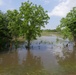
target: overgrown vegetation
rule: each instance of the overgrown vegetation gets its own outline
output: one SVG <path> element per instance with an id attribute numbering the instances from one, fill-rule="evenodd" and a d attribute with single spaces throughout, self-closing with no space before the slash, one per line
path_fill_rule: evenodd
<path id="1" fill-rule="evenodd" d="M 4 13 L 0 11 L 0 50 L 3 50 L 4 48 L 8 48 L 9 44 L 9 43 L 11 40 L 12 39 L 11 36 L 10 30 L 8 28 L 8 24 L 9 20 L 7 18 L 6 12 L 4 15 Z"/>
<path id="2" fill-rule="evenodd" d="M 75 46 L 76 44 L 76 7 L 74 7 L 67 15 L 64 19 L 63 17 L 60 22 L 61 22 L 59 26 L 58 25 L 57 30 L 61 31 L 63 34 L 65 38 L 69 38 L 69 39 L 73 38 L 75 42 Z"/>
<path id="3" fill-rule="evenodd" d="M 30 44 L 31 40 L 36 39 L 37 36 L 40 36 L 45 34 L 46 36 L 48 31 L 49 34 L 54 32 L 55 34 L 58 33 L 57 31 L 59 31 L 59 33 L 61 32 L 64 36 L 64 38 L 74 39 L 75 43 L 76 46 L 76 7 L 75 7 L 69 12 L 65 18 L 62 18 L 60 22 L 61 22 L 59 26 L 58 25 L 57 29 L 52 30 L 46 29 L 48 30 L 41 30 L 41 27 L 45 27 L 45 26 L 48 22 L 49 18 L 50 19 L 47 13 L 48 12 L 44 10 L 42 6 L 34 4 L 31 2 L 27 1 L 27 2 L 22 3 L 21 8 L 20 6 L 19 10 L 15 10 L 17 9 L 10 11 L 12 10 L 9 10 L 5 13 L 4 13 L 0 11 L 0 49 L 2 49 L 7 47 L 11 44 L 9 44 L 12 39 L 14 38 L 16 42 L 18 38 L 21 37 L 26 38 L 27 42 L 26 48 L 30 48 Z M 42 31 L 42 35 L 41 33 Z"/>
<path id="4" fill-rule="evenodd" d="M 21 36 L 25 38 L 26 38 L 27 42 L 27 44 L 26 48 L 30 48 L 30 44 L 31 40 L 36 39 L 37 36 L 41 36 L 41 30 L 42 32 L 41 27 L 46 27 L 44 26 L 48 23 L 49 17 L 47 13 L 48 12 L 44 10 L 42 6 L 39 5 L 38 7 L 37 5 L 32 3 L 32 2 L 27 1 L 27 2 L 22 3 L 21 8 L 20 6 L 19 10 L 15 10 L 17 9 L 10 11 L 12 10 L 8 10 L 6 14 L 3 14 L 1 11 L 0 16 L 0 41 L 1 39 L 0 43 L 0 47 L 5 46 L 8 40 L 9 38 L 10 40 L 10 36 L 11 37 L 15 39 L 16 42 L 17 40 L 17 38 Z"/>

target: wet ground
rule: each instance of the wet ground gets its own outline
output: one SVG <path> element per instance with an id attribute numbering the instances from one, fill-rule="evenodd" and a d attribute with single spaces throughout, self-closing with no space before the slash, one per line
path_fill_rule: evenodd
<path id="1" fill-rule="evenodd" d="M 74 47 L 74 43 L 70 41 L 67 39 L 65 40 L 59 37 L 53 36 L 43 36 L 39 38 L 38 39 L 31 42 L 31 48 L 28 52 L 28 49 L 27 51 L 25 47 L 26 43 L 25 42 L 18 45 L 20 46 L 16 49 L 13 47 L 13 49 L 6 52 L 1 53 L 0 56 L 0 75 L 76 75 L 76 48 Z"/>

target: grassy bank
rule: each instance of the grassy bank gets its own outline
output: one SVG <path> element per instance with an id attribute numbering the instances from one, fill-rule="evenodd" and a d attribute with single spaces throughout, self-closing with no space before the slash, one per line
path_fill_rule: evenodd
<path id="1" fill-rule="evenodd" d="M 62 36 L 59 32 L 55 31 L 49 31 L 43 30 L 41 34 L 41 36 L 50 36 L 54 35 L 62 37 L 60 36 Z"/>

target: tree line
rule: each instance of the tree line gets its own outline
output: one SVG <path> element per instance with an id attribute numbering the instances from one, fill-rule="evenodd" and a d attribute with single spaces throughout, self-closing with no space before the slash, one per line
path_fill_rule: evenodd
<path id="1" fill-rule="evenodd" d="M 50 19 L 47 13 L 47 11 L 45 11 L 43 7 L 40 5 L 33 4 L 32 2 L 28 1 L 27 2 L 23 2 L 19 8 L 19 10 L 13 9 L 15 10 L 9 10 L 5 13 L 4 14 L 1 10 L 0 13 L 0 50 L 5 48 L 9 47 L 10 43 L 13 38 L 15 38 L 16 41 L 17 39 L 17 37 L 24 36 L 22 37 L 26 38 L 27 42 L 26 48 L 30 48 L 30 44 L 31 40 L 36 39 L 37 36 L 41 36 L 41 27 L 45 27 L 45 26 L 48 22 L 49 18 Z M 56 30 L 52 30 L 54 31 L 58 31 L 57 30 L 63 34 L 65 39 L 66 37 L 67 39 L 67 37 L 71 39 L 72 38 L 75 42 L 75 46 L 76 44 L 76 7 L 75 7 L 65 16 L 67 17 L 62 18 L 60 22 L 60 25 L 57 26 Z M 47 30 L 45 31 L 49 31 L 51 30 Z"/>
<path id="2" fill-rule="evenodd" d="M 47 13 L 47 11 L 45 11 L 43 7 L 40 5 L 33 4 L 32 2 L 28 1 L 27 2 L 23 2 L 19 8 L 19 10 L 14 9 L 16 10 L 9 10 L 5 13 L 4 13 L 0 11 L 0 49 L 4 48 L 5 46 L 5 48 L 9 46 L 9 44 L 14 37 L 16 41 L 17 39 L 17 37 L 22 36 L 25 38 L 26 38 L 27 42 L 27 46 L 25 47 L 30 48 L 30 44 L 31 40 L 36 39 L 37 36 L 41 36 L 41 30 L 42 32 L 41 27 L 45 27 L 45 26 L 48 22 L 49 18 L 50 19 Z"/>

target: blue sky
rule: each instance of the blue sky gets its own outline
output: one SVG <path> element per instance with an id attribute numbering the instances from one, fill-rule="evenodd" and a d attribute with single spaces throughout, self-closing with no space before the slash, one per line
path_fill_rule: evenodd
<path id="1" fill-rule="evenodd" d="M 60 23 L 61 18 L 66 16 L 66 15 L 72 8 L 76 6 L 76 0 L 29 0 L 30 1 L 34 3 L 34 4 L 41 5 L 44 9 L 45 10 L 49 11 L 48 12 L 48 14 L 50 17 L 49 23 L 45 26 L 45 29 L 55 29 Z M 5 12 L 10 9 L 10 10 L 17 9 L 21 6 L 21 3 L 27 1 L 27 0 L 0 0 L 0 10 L 4 12 Z"/>

